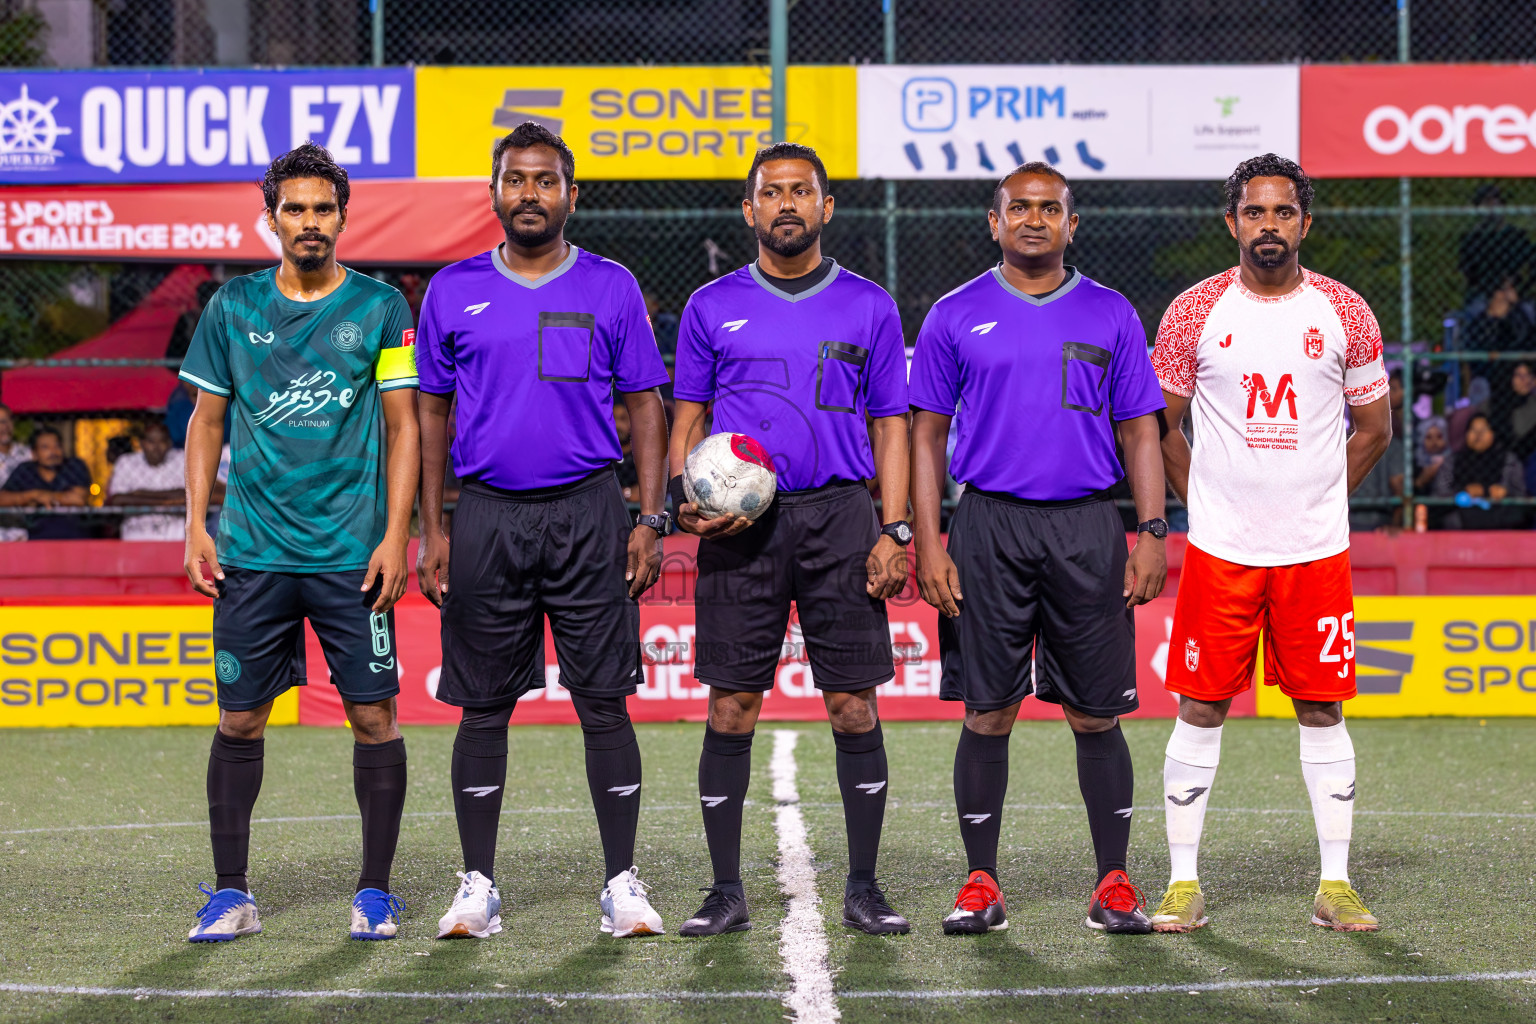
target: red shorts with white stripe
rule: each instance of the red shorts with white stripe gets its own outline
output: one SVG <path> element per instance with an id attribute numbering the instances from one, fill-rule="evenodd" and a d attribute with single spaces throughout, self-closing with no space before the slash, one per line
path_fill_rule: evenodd
<path id="1" fill-rule="evenodd" d="M 1306 563 L 1267 567 L 1246 566 L 1220 559 L 1189 545 L 1182 565 L 1164 687 L 1172 692 L 1207 702 L 1223 701 L 1248 689 L 1253 683 L 1259 634 L 1264 640 L 1264 680 L 1292 698 L 1321 702 L 1343 701 L 1356 695 L 1353 597 L 1348 551 Z"/>

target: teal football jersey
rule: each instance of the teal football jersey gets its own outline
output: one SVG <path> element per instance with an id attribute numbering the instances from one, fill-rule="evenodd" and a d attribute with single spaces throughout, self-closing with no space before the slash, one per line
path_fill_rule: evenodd
<path id="1" fill-rule="evenodd" d="M 312 302 L 294 301 L 278 291 L 274 268 L 230 280 L 214 296 L 203 313 L 180 372 L 181 379 L 231 402 L 231 464 L 216 545 L 222 565 L 291 572 L 324 572 L 366 567 L 386 528 L 385 437 L 380 392 L 417 386 L 412 315 L 404 297 L 394 288 L 353 270 L 331 294 Z"/>

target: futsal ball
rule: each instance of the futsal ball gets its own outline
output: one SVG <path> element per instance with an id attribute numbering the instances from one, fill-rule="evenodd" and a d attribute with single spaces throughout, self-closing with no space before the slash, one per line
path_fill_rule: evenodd
<path id="1" fill-rule="evenodd" d="M 755 520 L 767 510 L 776 493 L 776 477 L 771 457 L 761 443 L 748 435 L 721 432 L 707 437 L 690 451 L 685 461 L 683 476 L 684 491 L 688 501 L 696 506 L 700 515 L 707 519 L 729 514 Z"/>

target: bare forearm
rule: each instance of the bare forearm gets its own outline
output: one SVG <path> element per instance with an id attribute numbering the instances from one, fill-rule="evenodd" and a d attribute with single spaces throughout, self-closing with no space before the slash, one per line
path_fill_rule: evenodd
<path id="1" fill-rule="evenodd" d="M 1165 481 L 1181 502 L 1187 504 L 1187 490 L 1192 455 L 1188 442 L 1182 431 L 1182 424 L 1190 401 L 1187 397 L 1175 395 L 1165 391 L 1164 396 L 1168 408 L 1155 415 L 1160 438 L 1160 447 Z"/>
<path id="2" fill-rule="evenodd" d="M 911 497 L 915 540 L 920 550 L 939 544 L 941 500 L 946 473 L 945 460 L 950 417 L 918 410 L 914 415 L 911 437 Z"/>
<path id="3" fill-rule="evenodd" d="M 387 452 L 386 478 L 388 509 L 386 537 L 402 544 L 409 540 L 411 515 L 414 508 L 421 462 L 420 432 L 416 407 L 416 392 L 412 389 L 398 389 L 384 394 L 383 403 L 386 422 Z"/>
<path id="4" fill-rule="evenodd" d="M 674 473 L 682 473 L 688 452 L 704 438 L 706 406 L 702 403 L 678 401 L 674 413 L 674 424 L 670 444 L 670 465 Z"/>
<path id="5" fill-rule="evenodd" d="M 422 393 L 419 398 L 419 440 L 421 456 L 420 501 L 421 528 L 424 536 L 436 536 L 442 534 L 443 491 L 449 448 L 447 432 L 447 419 L 452 397 Z"/>
<path id="6" fill-rule="evenodd" d="M 623 397 L 630 416 L 632 442 L 638 482 L 638 498 L 642 514 L 650 515 L 660 513 L 664 504 L 668 471 L 668 442 L 665 412 L 659 393 L 655 389 L 643 392 L 625 393 Z"/>
<path id="7" fill-rule="evenodd" d="M 1347 476 L 1349 493 L 1353 493 L 1360 485 L 1385 453 L 1390 443 L 1390 435 L 1367 434 L 1358 430 L 1349 439 L 1346 446 Z"/>
<path id="8" fill-rule="evenodd" d="M 200 393 L 198 405 L 188 425 L 185 450 L 186 484 L 186 520 L 189 533 L 204 529 L 210 495 L 216 479 L 223 443 L 223 407 L 219 408 L 215 417 L 207 404 L 208 394 Z"/>
<path id="9" fill-rule="evenodd" d="M 1163 518 L 1165 511 L 1166 483 L 1163 452 L 1158 437 L 1158 427 L 1155 417 L 1151 414 L 1122 422 L 1118 426 L 1127 465 L 1127 473 L 1136 507 L 1139 522 Z"/>
<path id="10" fill-rule="evenodd" d="M 910 458 L 908 423 L 907 416 L 876 417 L 873 422 L 876 471 L 880 491 L 882 523 L 887 524 L 908 519 L 908 509 Z"/>

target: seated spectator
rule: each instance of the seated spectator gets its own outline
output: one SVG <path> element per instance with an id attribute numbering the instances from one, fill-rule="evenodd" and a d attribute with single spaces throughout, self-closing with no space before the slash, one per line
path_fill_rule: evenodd
<path id="1" fill-rule="evenodd" d="M 163 423 L 153 422 L 146 427 L 137 452 L 125 453 L 116 460 L 107 488 L 107 504 L 114 506 L 185 506 L 185 456 L 182 450 L 172 448 L 169 431 Z M 120 535 L 123 540 L 185 540 L 184 516 L 179 508 L 175 513 L 130 515 L 123 518 Z"/>
<path id="2" fill-rule="evenodd" d="M 1418 494 L 1430 494 L 1449 448 L 1449 432 L 1446 420 L 1438 415 L 1423 420 L 1419 425 L 1414 464 L 1414 492 Z"/>
<path id="3" fill-rule="evenodd" d="M 1505 393 L 1493 403 L 1499 414 L 1496 418 L 1498 432 L 1506 441 L 1510 450 L 1523 465 L 1529 466 L 1532 456 L 1536 454 L 1536 365 L 1529 361 L 1514 363 Z"/>
<path id="4" fill-rule="evenodd" d="M 1512 454 L 1499 442 L 1488 415 L 1477 414 L 1468 423 L 1464 450 L 1447 454 L 1436 477 L 1432 494 L 1437 497 L 1453 498 L 1463 494 L 1478 504 L 1467 507 L 1457 507 L 1445 516 L 1444 527 L 1450 529 L 1502 529 L 1525 528 L 1529 517 L 1524 507 L 1501 505 L 1505 498 L 1526 497 L 1524 469 Z M 1480 507 L 1483 502 L 1491 503 L 1491 508 Z"/>
<path id="5" fill-rule="evenodd" d="M 10 408 L 0 403 L 0 484 L 4 481 L 16 467 L 32 458 L 31 450 L 28 446 L 15 439 L 13 417 Z"/>
<path id="6" fill-rule="evenodd" d="M 32 439 L 32 460 L 20 464 L 0 487 L 0 507 L 44 506 L 49 507 L 85 507 L 92 482 L 89 470 L 80 459 L 65 456 L 61 433 L 50 427 L 43 427 L 34 432 Z M 45 514 L 29 516 L 27 524 L 28 537 L 32 540 L 59 539 L 78 539 L 85 536 L 84 526 L 78 516 Z"/>

